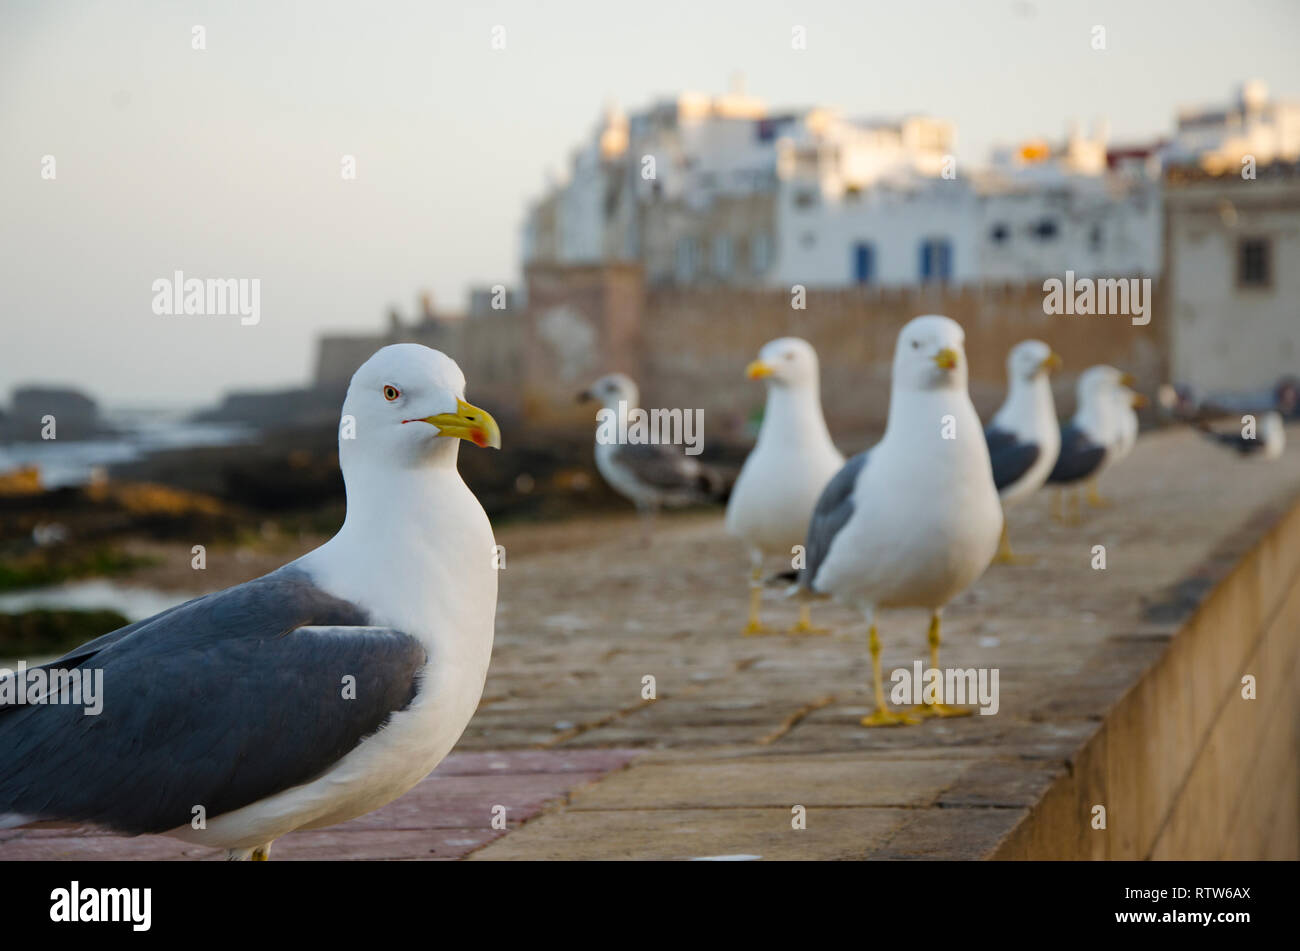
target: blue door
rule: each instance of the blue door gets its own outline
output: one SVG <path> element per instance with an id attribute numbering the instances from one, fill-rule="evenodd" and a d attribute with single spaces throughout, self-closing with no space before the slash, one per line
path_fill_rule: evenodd
<path id="1" fill-rule="evenodd" d="M 872 282 L 875 278 L 875 259 L 874 246 L 868 242 L 857 242 L 854 247 L 854 273 L 856 284 L 866 284 Z"/>

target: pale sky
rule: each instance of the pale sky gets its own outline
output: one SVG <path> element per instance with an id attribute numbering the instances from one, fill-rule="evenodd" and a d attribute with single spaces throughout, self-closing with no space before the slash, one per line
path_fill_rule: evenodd
<path id="1" fill-rule="evenodd" d="M 562 170 L 609 100 L 633 109 L 683 89 L 724 92 L 733 73 L 773 107 L 826 104 L 863 117 L 923 112 L 956 121 L 961 160 L 980 161 L 994 144 L 1063 133 L 1069 119 L 1110 118 L 1113 141 L 1143 141 L 1171 130 L 1178 106 L 1225 103 L 1240 80 L 1258 76 L 1278 98 L 1300 98 L 1300 5 L 1290 0 L 1242 2 L 1066 2 L 1062 0 L 773 2 L 746 0 L 671 2 L 286 2 L 150 0 L 110 3 L 0 0 L 0 400 L 19 382 L 77 385 L 105 402 L 199 404 L 232 387 L 285 387 L 307 382 L 319 331 L 377 329 L 393 304 L 409 315 L 426 288 L 443 307 L 461 309 L 469 284 L 517 283 L 520 228 L 527 202 L 541 193 L 547 169 Z M 260 278 L 261 322 L 248 327 L 231 317 L 164 317 L 153 314 L 151 282 L 180 269 L 195 277 Z M 339 165 L 344 154 L 356 155 L 357 181 L 342 181 Z M 1091 28 L 1106 26 L 1107 51 L 1090 49 Z M 808 50 L 790 49 L 794 25 L 807 27 Z M 194 25 L 206 27 L 206 51 L 190 48 Z M 494 25 L 505 26 L 506 50 L 490 49 Z M 55 156 L 57 179 L 40 178 L 45 155 Z"/>

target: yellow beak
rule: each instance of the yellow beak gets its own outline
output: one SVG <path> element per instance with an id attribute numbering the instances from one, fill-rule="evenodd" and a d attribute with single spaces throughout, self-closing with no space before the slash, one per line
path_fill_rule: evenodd
<path id="1" fill-rule="evenodd" d="M 1133 409 L 1141 409 L 1148 405 L 1148 399 L 1144 394 L 1138 393 L 1134 393 L 1131 398 L 1131 404 Z"/>
<path id="2" fill-rule="evenodd" d="M 763 379 L 772 375 L 774 371 L 770 365 L 760 360 L 757 360 L 750 363 L 747 367 L 745 372 L 748 379 L 753 380 Z"/>
<path id="3" fill-rule="evenodd" d="M 1131 387 L 1136 385 L 1136 379 L 1131 373 L 1122 373 L 1120 380 L 1121 384 L 1127 387 Z"/>
<path id="4" fill-rule="evenodd" d="M 1050 372 L 1060 368 L 1063 364 L 1062 358 L 1054 350 L 1049 354 L 1040 365 L 1040 369 Z"/>
<path id="5" fill-rule="evenodd" d="M 948 348 L 943 348 L 934 356 L 934 361 L 941 369 L 948 370 L 955 369 L 958 364 L 958 356 L 955 350 Z"/>
<path id="6" fill-rule="evenodd" d="M 458 398 L 456 412 L 439 414 L 422 419 L 438 428 L 440 436 L 454 437 L 468 440 L 481 448 L 486 447 L 501 448 L 501 439 L 498 425 L 492 416 L 484 410 Z"/>

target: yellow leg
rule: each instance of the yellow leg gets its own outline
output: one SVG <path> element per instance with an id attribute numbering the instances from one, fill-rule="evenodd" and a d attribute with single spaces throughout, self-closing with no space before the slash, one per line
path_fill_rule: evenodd
<path id="1" fill-rule="evenodd" d="M 760 619 L 760 612 L 762 597 L 761 574 L 761 567 L 756 565 L 753 569 L 751 575 L 749 617 L 747 625 L 742 629 L 742 634 L 746 636 L 762 635 L 771 633 L 770 629 L 764 626 Z"/>
<path id="2" fill-rule="evenodd" d="M 862 718 L 861 725 L 867 727 L 877 727 L 907 725 L 920 722 L 905 713 L 890 711 L 885 705 L 883 679 L 880 657 L 881 649 L 876 627 L 873 621 L 869 631 L 869 645 L 872 661 L 876 708 L 872 714 Z"/>
<path id="3" fill-rule="evenodd" d="M 925 703 L 913 707 L 912 712 L 917 715 L 924 717 L 959 717 L 971 715 L 972 709 L 950 706 L 940 702 L 934 703 Z M 928 635 L 928 643 L 930 655 L 930 669 L 940 670 L 939 661 L 939 650 L 941 638 L 941 624 L 940 615 L 936 612 L 931 619 Z"/>
<path id="4" fill-rule="evenodd" d="M 816 635 L 830 633 L 828 628 L 814 626 L 811 621 L 810 605 L 805 602 L 801 604 L 799 620 L 789 629 L 788 633 L 793 634 Z"/>
<path id="5" fill-rule="evenodd" d="M 1068 490 L 1069 494 L 1068 496 L 1069 510 L 1066 520 L 1067 524 L 1076 525 L 1081 524 L 1083 520 L 1082 518 L 1078 488 L 1073 486 Z"/>
<path id="6" fill-rule="evenodd" d="M 1018 556 L 1013 552 L 1009 543 L 1009 538 L 1007 526 L 1004 519 L 998 554 L 994 557 L 996 562 L 1004 564 L 1032 564 L 1033 558 Z"/>
<path id="7" fill-rule="evenodd" d="M 1087 503 L 1091 506 L 1097 508 L 1105 508 L 1110 507 L 1112 503 L 1100 495 L 1095 479 L 1088 482 L 1087 499 Z"/>
<path id="8" fill-rule="evenodd" d="M 269 861 L 269 855 L 272 843 L 269 842 L 264 845 L 254 849 L 250 857 L 250 861 Z"/>

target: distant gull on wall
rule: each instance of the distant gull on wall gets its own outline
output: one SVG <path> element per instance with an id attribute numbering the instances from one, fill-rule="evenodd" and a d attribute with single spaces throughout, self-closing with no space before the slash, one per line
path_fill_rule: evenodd
<path id="1" fill-rule="evenodd" d="M 1119 443 L 1120 429 L 1114 392 L 1115 387 L 1126 384 L 1132 379 L 1111 366 L 1099 365 L 1083 371 L 1076 384 L 1077 404 L 1075 415 L 1061 428 L 1061 444 L 1057 461 L 1048 478 L 1049 482 L 1062 490 L 1054 501 L 1053 514 L 1063 520 L 1078 522 L 1078 498 L 1075 490 L 1079 482 L 1095 480 L 1104 467 L 1107 455 Z M 1068 495 L 1068 504 L 1057 505 L 1061 495 Z"/>
<path id="2" fill-rule="evenodd" d="M 1013 347 L 1007 359 L 1008 395 L 985 431 L 995 481 L 1004 510 L 1031 496 L 1045 483 L 1055 464 L 1060 446 L 1060 432 L 1050 382 L 1050 371 L 1060 366 L 1061 360 L 1045 343 L 1035 340 L 1025 340 Z M 1011 549 L 1005 523 L 998 555 L 998 561 L 1010 563 L 1017 560 Z"/>
<path id="3" fill-rule="evenodd" d="M 812 346 L 800 338 L 775 339 L 764 346 L 745 372 L 752 379 L 761 379 L 767 383 L 767 397 L 763 420 L 754 449 L 747 458 L 732 491 L 726 515 L 726 529 L 748 546 L 752 568 L 750 610 L 744 634 L 767 633 L 760 619 L 762 564 L 765 556 L 776 554 L 791 560 L 794 547 L 802 545 L 816 500 L 831 477 L 841 468 L 845 460 L 832 441 L 824 420 L 820 401 L 818 359 Z M 811 633 L 819 631 L 811 625 L 808 602 L 802 603 L 800 619 L 789 633 Z"/>
<path id="4" fill-rule="evenodd" d="M 719 473 L 687 453 L 685 445 L 676 443 L 619 441 L 602 438 L 602 429 L 598 425 L 595 446 L 595 458 L 597 469 L 612 488 L 633 503 L 641 518 L 643 544 L 650 544 L 655 516 L 661 508 L 683 506 L 717 500 L 724 490 L 724 481 Z M 620 433 L 630 431 L 629 416 L 640 408 L 638 386 L 624 373 L 612 373 L 600 378 L 578 396 L 580 402 L 597 401 L 614 416 L 610 418 L 618 424 L 611 429 Z"/>
<path id="5" fill-rule="evenodd" d="M 1280 457 L 1284 451 L 1286 442 L 1284 422 L 1281 414 L 1275 411 L 1266 411 L 1258 415 L 1253 435 L 1249 435 L 1245 426 L 1230 432 L 1217 432 L 1209 428 L 1207 424 L 1197 427 L 1203 434 L 1218 444 L 1235 450 L 1243 456 L 1259 459 L 1271 460 Z"/>

